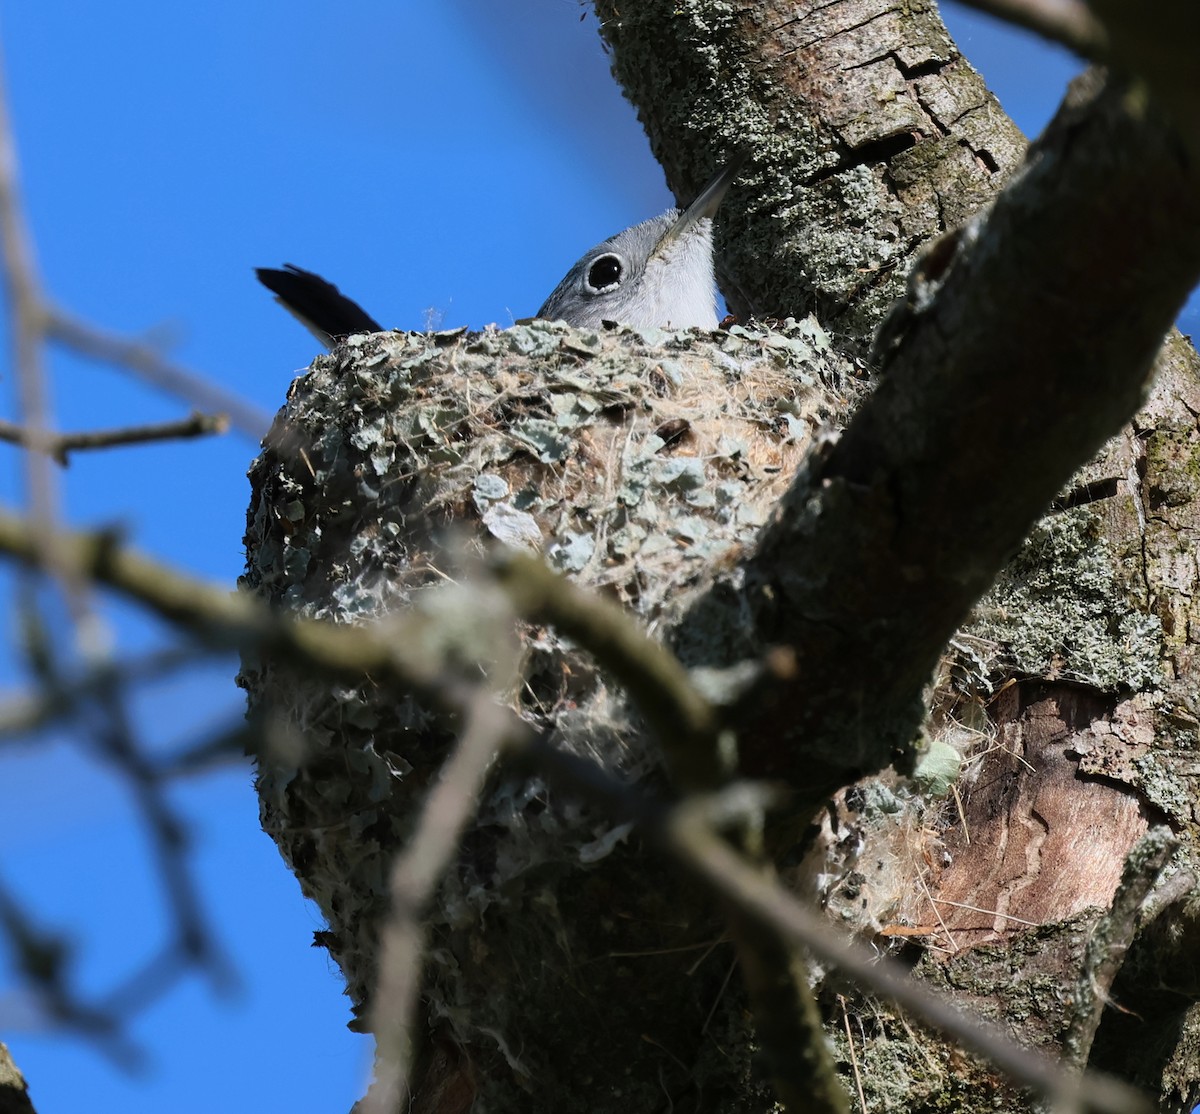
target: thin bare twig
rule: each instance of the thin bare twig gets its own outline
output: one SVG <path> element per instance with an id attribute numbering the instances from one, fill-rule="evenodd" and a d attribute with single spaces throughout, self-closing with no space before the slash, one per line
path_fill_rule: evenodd
<path id="1" fill-rule="evenodd" d="M 8 111 L 4 73 L 0 67 L 0 254 L 4 284 L 11 306 L 12 364 L 17 382 L 20 417 L 31 452 L 24 457 L 23 469 L 33 525 L 47 558 L 45 565 L 62 583 L 75 622 L 88 620 L 85 581 L 54 541 L 60 514 L 57 478 L 48 458 L 52 436 L 50 407 L 43 358 L 47 324 L 46 303 L 19 194 L 16 161 L 16 147 Z"/>
<path id="2" fill-rule="evenodd" d="M 165 358 L 153 345 L 102 330 L 55 306 L 46 295 L 37 270 L 32 243 L 20 201 L 14 140 L 0 71 L 0 264 L 12 309 L 13 363 L 20 390 L 24 443 L 42 450 L 27 462 L 32 506 L 43 509 L 47 521 L 53 521 L 55 493 L 53 472 L 46 466 L 45 455 L 49 450 L 41 438 L 52 436 L 48 396 L 45 384 L 43 349 L 53 339 L 96 361 L 114 365 L 159 390 L 186 400 L 199 409 L 227 414 L 237 428 L 259 440 L 270 426 L 270 416 L 255 406 Z"/>
<path id="3" fill-rule="evenodd" d="M 32 242 L 22 208 L 17 180 L 16 148 L 7 107 L 3 74 L 0 70 L 0 242 L 4 284 L 12 309 L 12 334 L 13 362 L 27 437 L 32 446 L 45 450 L 44 439 L 50 436 L 49 405 L 46 393 L 42 353 L 45 336 L 45 301 L 35 260 Z M 56 515 L 56 488 L 53 477 L 44 460 L 29 459 L 26 464 L 31 506 L 36 520 L 51 522 Z"/>
<path id="4" fill-rule="evenodd" d="M 0 884 L 0 927 L 16 966 L 35 993 L 39 1011 L 56 1024 L 87 1038 L 116 1063 L 127 1068 L 135 1067 L 140 1057 L 137 1049 L 121 1035 L 119 1019 L 108 1009 L 84 1003 L 70 984 L 69 969 L 73 955 L 69 939 L 37 925 L 4 886 Z"/>
<path id="5" fill-rule="evenodd" d="M 466 724 L 459 741 L 426 800 L 408 848 L 395 858 L 389 886 L 391 909 L 380 939 L 378 985 L 371 1009 L 371 1027 L 377 1042 L 375 1080 L 361 1104 L 362 1114 L 392 1114 L 403 1108 L 411 1089 L 410 1074 L 414 1049 L 425 935 L 421 918 L 454 854 L 466 826 L 474 812 L 493 762 L 518 722 L 510 712 L 496 704 L 491 695 L 481 689 L 465 697 Z"/>
<path id="6" fill-rule="evenodd" d="M 549 623 L 584 647 L 626 688 L 654 730 L 664 750 L 673 781 L 683 790 L 717 789 L 729 775 L 727 764 L 722 762 L 718 742 L 720 722 L 713 706 L 698 693 L 683 666 L 670 651 L 657 642 L 623 609 L 583 589 L 528 554 L 502 550 L 493 561 L 494 572 L 520 615 L 529 621 Z"/>
<path id="7" fill-rule="evenodd" d="M 404 617 L 390 617 L 386 623 L 371 627 L 351 627 L 313 620 L 296 619 L 271 609 L 262 599 L 190 576 L 122 545 L 113 535 L 61 532 L 57 540 L 86 575 L 139 604 L 214 649 L 255 647 L 277 659 L 318 671 L 325 676 L 359 678 L 368 673 L 380 683 L 398 683 L 442 701 L 445 681 L 438 673 L 438 663 L 424 652 L 419 621 L 407 627 Z M 0 508 L 0 552 L 34 568 L 45 568 L 46 557 L 28 520 Z"/>
<path id="8" fill-rule="evenodd" d="M 223 434 L 229 429 L 229 418 L 223 414 L 205 414 L 197 412 L 184 419 L 127 427 L 71 433 L 58 433 L 46 432 L 36 438 L 28 429 L 0 418 L 0 440 L 46 452 L 60 464 L 67 465 L 69 452 L 97 449 L 178 439 L 188 439 L 210 434 Z"/>
<path id="9" fill-rule="evenodd" d="M 493 567 L 519 613 L 530 621 L 551 623 L 586 649 L 625 687 L 658 736 L 673 783 L 685 792 L 720 788 L 730 776 L 732 748 L 722 746 L 720 718 L 715 707 L 701 695 L 677 657 L 651 637 L 624 609 L 584 590 L 531 555 L 507 551 L 497 557 Z M 811 993 L 805 961 L 792 942 L 746 917 L 737 903 L 725 903 L 724 914 L 739 958 L 755 1016 L 758 1036 L 782 1107 L 787 1111 L 814 1114 L 847 1114 L 846 1099 L 824 1039 L 819 1010 Z M 748 854 L 757 850 L 744 827 L 737 840 Z"/>
<path id="10" fill-rule="evenodd" d="M 132 794 L 148 834 L 170 915 L 171 935 L 143 965 L 95 1005 L 87 1005 L 67 975 L 65 964 L 47 964 L 46 976 L 40 983 L 32 979 L 43 1000 L 60 1020 L 91 1035 L 118 1036 L 120 1023 L 173 988 L 184 974 L 197 967 L 207 972 L 218 989 L 233 985 L 234 976 L 205 921 L 202 902 L 189 868 L 186 825 L 168 796 L 166 779 L 140 744 L 128 713 L 126 686 L 119 671 L 95 669 L 89 691 L 77 695 L 76 710 L 86 738 L 101 759 L 111 765 Z M 21 601 L 33 667 L 49 691 L 61 692 L 69 686 L 62 676 L 57 645 L 45 635 L 47 624 L 42 620 L 32 595 Z M 4 922 L 9 934 L 17 934 L 20 926 L 11 915 Z"/>
<path id="11" fill-rule="evenodd" d="M 959 0 L 963 5 L 1034 32 L 1049 40 L 1060 43 L 1086 59 L 1104 61 L 1108 48 L 1108 36 L 1103 24 L 1092 13 L 1082 0 Z"/>
<path id="12" fill-rule="evenodd" d="M 233 426 L 255 440 L 262 439 L 270 425 L 270 416 L 246 400 L 209 382 L 166 358 L 153 346 L 143 341 L 133 340 L 99 329 L 52 306 L 46 306 L 46 334 L 85 356 L 129 372 L 146 384 L 202 410 L 227 414 Z"/>
<path id="13" fill-rule="evenodd" d="M 845 997 L 839 994 L 837 997 L 841 1010 L 853 1074 L 855 1082 L 860 1114 L 868 1114 L 862 1082 Z"/>
<path id="14" fill-rule="evenodd" d="M 237 983 L 231 965 L 219 949 L 214 935 L 206 924 L 202 902 L 187 862 L 188 829 L 167 796 L 166 786 L 157 769 L 138 744 L 130 718 L 125 690 L 116 684 L 99 685 L 93 707 L 96 719 L 91 732 L 101 756 L 119 772 L 132 794 L 148 831 L 157 861 L 158 873 L 171 911 L 174 936 L 160 951 L 160 955 L 110 997 L 111 1010 L 124 1017 L 161 995 L 190 965 L 206 970 L 217 989 L 228 989 Z"/>
<path id="15" fill-rule="evenodd" d="M 216 733 L 211 733 L 197 742 L 183 746 L 173 754 L 163 756 L 153 763 L 154 776 L 161 780 L 176 779 L 206 772 L 216 767 L 245 761 L 248 754 L 259 754 L 263 736 L 262 724 L 253 721 L 247 722 L 240 708 L 235 721 Z"/>
<path id="16" fill-rule="evenodd" d="M 783 934 L 751 913 L 739 902 L 719 893 L 721 908 L 734 943 L 743 979 L 751 1001 L 755 1024 L 755 1037 L 761 1048 L 779 1104 L 789 1114 L 849 1114 L 848 1098 L 836 1070 L 823 1027 L 822 1018 L 809 981 L 808 963 L 795 937 Z M 769 868 L 741 855 L 743 867 L 767 880 Z"/>
<path id="17" fill-rule="evenodd" d="M 0 743 L 12 737 L 26 737 L 55 723 L 76 714 L 81 701 L 94 695 L 100 683 L 133 684 L 156 680 L 209 656 L 201 646 L 172 646 L 143 655 L 91 668 L 78 677 L 56 678 L 41 676 L 38 692 L 21 692 L 0 696 Z"/>

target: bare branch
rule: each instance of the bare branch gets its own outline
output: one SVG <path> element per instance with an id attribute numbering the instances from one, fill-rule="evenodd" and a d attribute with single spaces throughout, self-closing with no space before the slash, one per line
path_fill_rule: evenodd
<path id="1" fill-rule="evenodd" d="M 12 310 L 11 330 L 12 362 L 17 382 L 21 420 L 28 445 L 36 451 L 24 456 L 23 465 L 32 520 L 47 554 L 46 566 L 60 579 L 76 622 L 86 617 L 85 588 L 79 574 L 65 554 L 54 548 L 53 538 L 60 515 L 57 479 L 49 462 L 52 440 L 52 421 L 43 360 L 47 321 L 46 306 L 18 188 L 15 144 L 8 112 L 4 75 L 0 69 L 0 240 L 4 282 Z"/>
<path id="2" fill-rule="evenodd" d="M 799 668 L 767 701 L 758 693 L 740 737 L 745 770 L 752 775 L 783 776 L 817 803 L 867 769 L 883 768 L 911 746 L 923 707 L 920 695 L 943 647 L 1070 474 L 1134 413 L 1147 386 L 1162 339 L 1200 272 L 1200 187 L 1162 120 L 1146 116 L 1121 85 L 1093 76 L 1080 84 L 1021 172 L 990 211 L 933 249 L 912 277 L 910 300 L 898 313 L 900 333 L 885 375 L 836 443 L 800 475 L 746 566 L 746 605 L 757 613 L 758 640 L 793 645 Z M 1195 361 L 1169 339 L 1161 358 Z"/>
<path id="3" fill-rule="evenodd" d="M 756 1034 L 779 1102 L 788 1114 L 848 1114 L 848 1095 L 841 1084 L 824 1033 L 821 1014 L 811 988 L 809 967 L 799 943 L 747 913 L 738 901 L 722 900 L 722 907 L 737 950 L 739 964 L 753 1007 Z M 768 877 L 769 868 L 764 865 L 752 866 L 748 859 L 743 859 L 743 869 Z"/>
<path id="4" fill-rule="evenodd" d="M 95 360 L 120 367 L 155 388 L 184 399 L 200 409 L 226 413 L 236 427 L 258 440 L 269 429 L 270 415 L 163 357 L 154 346 L 103 331 L 54 306 L 45 294 L 36 267 L 32 243 L 20 202 L 16 165 L 16 151 L 0 73 L 0 242 L 4 281 L 13 309 L 13 364 L 20 387 L 25 443 L 41 451 L 28 461 L 33 506 L 53 510 L 54 479 L 43 456 L 53 454 L 41 440 L 53 436 L 42 359 L 44 345 L 54 339 Z"/>
<path id="5" fill-rule="evenodd" d="M 101 684 L 128 685 L 157 679 L 204 659 L 208 655 L 202 646 L 172 646 L 167 648 L 124 660 L 107 662 L 102 667 L 94 667 L 77 677 L 58 678 L 39 676 L 41 684 L 37 692 L 17 692 L 0 696 L 0 742 L 9 738 L 27 736 L 63 719 L 76 715 L 81 701 L 93 696 Z"/>
<path id="6" fill-rule="evenodd" d="M 723 783 L 729 772 L 722 764 L 718 739 L 720 723 L 713 707 L 698 693 L 676 656 L 652 639 L 624 609 L 583 590 L 530 555 L 508 552 L 500 554 L 493 563 L 497 576 L 521 615 L 532 622 L 548 622 L 584 647 L 625 686 L 649 722 L 664 749 L 674 781 L 682 789 L 712 789 Z"/>
<path id="7" fill-rule="evenodd" d="M 380 939 L 378 987 L 371 1010 L 371 1027 L 377 1042 L 375 1079 L 361 1106 L 362 1114 L 393 1114 L 403 1107 L 410 1093 L 410 1074 L 413 1052 L 418 1043 L 416 1031 L 425 934 L 421 919 L 476 807 L 490 769 L 519 721 L 482 689 L 466 697 L 465 726 L 460 739 L 427 798 L 408 848 L 397 856 L 392 869 L 389 887 L 391 910 Z"/>
<path id="8" fill-rule="evenodd" d="M 4 886 L 0 884 L 0 927 L 16 967 L 36 994 L 38 1008 L 53 1022 L 93 1042 L 98 1049 L 126 1069 L 135 1066 L 139 1058 L 138 1050 L 121 1034 L 119 1020 L 109 1009 L 84 1002 L 71 984 L 69 974 L 72 951 L 69 940 L 36 924 Z"/>
<path id="9" fill-rule="evenodd" d="M 174 779 L 206 772 L 218 766 L 226 766 L 234 762 L 245 762 L 248 754 L 261 754 L 264 727 L 255 721 L 247 722 L 243 714 L 239 714 L 237 720 L 224 728 L 155 761 L 153 768 L 154 774 L 159 780 Z"/>
<path id="10" fill-rule="evenodd" d="M 158 872 L 171 910 L 174 939 L 164 946 L 161 959 L 148 966 L 143 974 L 129 981 L 125 989 L 110 998 L 112 1011 L 123 1017 L 160 995 L 190 965 L 204 969 L 218 988 L 230 988 L 235 982 L 232 968 L 219 949 L 204 916 L 202 902 L 188 866 L 187 855 L 188 836 L 185 823 L 169 799 L 155 764 L 142 752 L 129 717 L 125 693 L 118 684 L 99 685 L 94 707 L 98 714 L 92 730 L 102 757 L 111 764 L 129 787 L 146 826 L 157 861 Z"/>
<path id="11" fill-rule="evenodd" d="M 1107 914 L 1094 928 L 1089 941 L 1087 958 L 1074 999 L 1075 1011 L 1064 1045 L 1074 1063 L 1081 1066 L 1087 1062 L 1114 981 L 1123 964 L 1127 953 L 1142 922 L 1143 910 L 1165 867 L 1179 847 L 1180 841 L 1165 826 L 1150 830 L 1131 851 L 1126 861 L 1120 885 Z"/>
<path id="12" fill-rule="evenodd" d="M 211 434 L 224 434 L 230 426 L 226 415 L 193 413 L 190 417 L 173 421 L 128 427 L 72 433 L 44 433 L 36 438 L 29 430 L 0 418 L 0 440 L 41 450 L 63 465 L 68 463 L 68 454 L 73 451 L 97 449 L 178 439 L 189 439 Z"/>
<path id="13" fill-rule="evenodd" d="M 713 706 L 701 696 L 677 658 L 653 639 L 626 610 L 576 586 L 532 556 L 505 551 L 492 564 L 519 613 L 528 620 L 548 622 L 592 653 L 628 690 L 659 739 L 674 783 L 683 791 L 718 788 L 728 779 L 732 747 L 721 747 L 719 718 Z M 737 905 L 728 903 L 725 911 L 752 1000 L 759 1033 L 779 1099 L 786 1111 L 846 1114 L 846 1097 L 825 1044 L 820 1015 L 810 988 L 805 962 L 794 946 L 745 917 Z M 748 830 L 738 838 L 745 845 Z"/>
<path id="14" fill-rule="evenodd" d="M 4 284 L 13 309 L 12 332 L 13 360 L 28 443 L 46 452 L 43 439 L 50 436 L 49 404 L 45 388 L 42 354 L 46 328 L 45 301 L 17 183 L 16 149 L 8 113 L 6 92 L 0 72 L 0 239 Z M 26 464 L 32 506 L 36 518 L 50 520 L 55 516 L 55 481 L 44 460 L 30 459 Z"/>
<path id="15" fill-rule="evenodd" d="M 834 934 L 825 919 L 755 872 L 709 827 L 702 798 L 681 803 L 666 820 L 661 833 L 666 845 L 689 867 L 726 898 L 735 901 L 742 910 L 784 936 L 802 943 L 817 958 L 838 968 L 861 985 L 879 993 L 1000 1068 L 1019 1084 L 1037 1089 L 1060 1109 L 1071 1109 L 1073 1103 L 1105 1114 L 1150 1114 L 1155 1107 L 1145 1095 L 1122 1082 L 1090 1072 L 1079 1078 L 1054 1059 L 1016 1044 L 998 1027 L 965 1013 L 911 979 L 902 967 Z"/>
<path id="16" fill-rule="evenodd" d="M 369 674 L 380 683 L 395 683 L 423 693 L 440 703 L 447 698 L 446 679 L 438 673 L 438 663 L 424 653 L 420 621 L 394 617 L 374 626 L 352 627 L 311 620 L 298 620 L 270 608 L 258 598 L 202 581 L 125 547 L 111 535 L 62 532 L 55 539 L 84 574 L 143 606 L 215 649 L 256 647 L 282 661 L 317 671 L 328 677 L 360 678 Z M 34 568 L 45 568 L 45 559 L 30 523 L 18 516 L 0 509 L 0 552 Z"/>
<path id="17" fill-rule="evenodd" d="M 128 712 L 126 688 L 118 671 L 97 668 L 88 694 L 79 694 L 76 712 L 96 755 L 110 765 L 130 790 L 147 831 L 169 909 L 173 935 L 144 966 L 98 1006 L 83 1011 L 79 1016 L 101 1016 L 116 1024 L 172 988 L 189 969 L 201 967 L 219 988 L 233 984 L 232 969 L 221 953 L 203 915 L 203 905 L 189 869 L 186 825 L 168 796 L 166 783 L 159 773 L 158 764 L 149 757 L 138 738 Z M 26 627 L 31 631 L 38 671 L 49 691 L 66 690 L 54 642 L 39 636 L 44 627 L 32 596 L 23 600 Z M 53 972 L 60 977 L 47 983 L 62 1008 L 78 1001 L 59 964 Z M 67 547 L 63 550 L 72 560 L 79 555 Z M 61 548 L 60 535 L 55 536 L 54 545 Z"/>
<path id="18" fill-rule="evenodd" d="M 245 400 L 167 359 L 153 346 L 142 341 L 128 339 L 97 328 L 54 307 L 46 307 L 47 334 L 85 356 L 132 373 L 137 379 L 158 390 L 181 399 L 202 410 L 226 414 L 234 427 L 255 440 L 262 439 L 270 425 L 270 416 Z"/>
<path id="19" fill-rule="evenodd" d="M 235 643 L 265 642 L 280 656 L 343 676 L 369 672 L 382 682 L 396 678 L 407 684 L 433 685 L 420 663 L 399 661 L 395 647 L 406 642 L 393 625 L 386 640 L 370 628 L 339 628 L 326 624 L 290 620 L 273 614 L 256 600 L 234 596 L 161 567 L 145 558 L 116 550 L 107 539 L 62 535 L 80 559 L 80 568 L 200 635 Z M 868 987 L 890 998 L 1008 1071 L 1017 1081 L 1057 1095 L 1066 1085 L 1057 1066 L 974 1024 L 957 1011 L 878 960 L 875 954 L 845 944 L 814 914 L 758 876 L 753 867 L 714 836 L 693 844 L 695 808 L 708 818 L 707 804 L 696 804 L 685 823 L 662 829 L 667 844 L 727 900 L 811 950 L 818 958 L 838 966 Z M 589 795 L 600 796 L 613 815 L 655 825 L 649 804 L 631 805 L 631 790 L 607 777 L 599 768 L 535 743 L 528 728 L 511 713 L 505 712 L 514 744 L 537 755 L 538 768 L 570 779 L 573 788 L 589 787 Z M 29 562 L 39 557 L 28 526 L 10 515 L 0 513 L 0 550 Z M 1115 1092 L 1086 1081 L 1083 1094 L 1096 1110 L 1116 1110 L 1110 1094 L 1117 1093 L 1127 1112 L 1146 1108 L 1131 1104 L 1125 1087 Z M 439 697 L 462 707 L 463 693 L 439 688 Z"/>
<path id="20" fill-rule="evenodd" d="M 1194 161 L 1200 154 L 1200 73 L 1195 65 L 1195 46 L 1200 36 L 1200 8 L 1189 0 L 1164 0 L 1153 7 L 1153 18 L 1147 18 L 1147 7 L 1136 0 L 1085 0 L 1041 0 L 966 0 L 971 6 L 988 11 L 1050 37 L 1139 81 L 1172 120 Z"/>

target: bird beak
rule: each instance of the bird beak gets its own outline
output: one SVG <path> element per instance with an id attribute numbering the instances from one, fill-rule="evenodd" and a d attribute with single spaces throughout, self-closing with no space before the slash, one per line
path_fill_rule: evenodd
<path id="1" fill-rule="evenodd" d="M 701 220 L 715 215 L 729 187 L 747 162 L 748 154 L 742 153 L 735 157 L 713 176 L 690 205 L 683 211 L 663 235 L 653 251 L 657 254 L 678 239 Z"/>

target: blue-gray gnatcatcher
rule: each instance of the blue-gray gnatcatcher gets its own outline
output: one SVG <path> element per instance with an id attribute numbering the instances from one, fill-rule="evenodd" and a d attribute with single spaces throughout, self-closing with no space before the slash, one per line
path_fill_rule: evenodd
<path id="1" fill-rule="evenodd" d="M 535 315 L 539 318 L 564 321 L 580 327 L 599 327 L 604 320 L 637 327 L 716 328 L 717 320 L 713 266 L 712 218 L 745 159 L 736 158 L 715 175 L 686 210 L 671 209 L 661 215 L 628 228 L 588 251 L 576 262 Z M 277 300 L 328 347 L 339 337 L 354 333 L 383 331 L 381 326 L 357 304 L 319 276 L 288 264 L 284 269 L 256 269 L 257 278 L 276 295 Z"/>

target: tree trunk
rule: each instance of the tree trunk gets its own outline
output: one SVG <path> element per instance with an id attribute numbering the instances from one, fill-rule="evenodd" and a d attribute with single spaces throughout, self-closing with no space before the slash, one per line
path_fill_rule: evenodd
<path id="1" fill-rule="evenodd" d="M 503 609 L 485 589 L 433 589 L 447 577 L 472 579 L 472 556 L 490 538 L 534 542 L 555 566 L 632 607 L 689 665 L 728 668 L 786 644 L 796 664 L 737 710 L 741 771 L 788 781 L 796 804 L 768 833 L 782 873 L 850 930 L 906 956 L 919 976 L 1034 1046 L 1132 1078 L 1179 1112 L 1199 1099 L 1196 901 L 1167 900 L 1194 889 L 1200 725 L 1200 361 L 1177 334 L 1154 349 L 1200 269 L 1200 189 L 1168 132 L 1115 82 L 1085 81 L 1017 176 L 1023 141 L 949 40 L 934 8 L 861 2 L 752 5 L 649 0 L 597 5 L 615 67 L 679 196 L 690 194 L 731 151 L 749 150 L 750 165 L 722 211 L 722 283 L 733 306 L 779 317 L 819 314 L 779 333 L 739 328 L 712 338 L 581 333 L 544 322 L 476 335 L 382 336 L 339 349 L 297 382 L 253 477 L 247 584 L 305 614 L 351 623 L 404 608 L 425 616 L 429 660 L 479 663 L 559 745 L 651 787 L 663 784 L 662 763 L 638 716 L 584 653 L 549 629 L 529 629 L 511 646 Z M 769 1110 L 774 1103 L 716 905 L 634 835 L 537 780 L 499 771 L 431 915 L 424 1048 L 414 1110 Z M 263 660 L 243 667 L 253 706 L 283 719 L 289 738 L 259 765 L 264 825 L 330 921 L 320 938 L 341 965 L 357 1012 L 371 999 L 390 863 L 455 735 L 452 717 L 369 683 L 335 690 Z M 995 1109 L 996 1073 L 830 975 L 817 987 L 847 1086 L 860 1079 L 868 1110 Z M 886 316 L 876 347 L 880 384 L 864 404 L 863 353 Z M 932 757 L 963 765 L 928 793 Z M 1115 429 L 1135 409 L 1152 361 L 1155 383 L 1125 431 Z M 1013 178 L 993 210 L 951 235 Z M 835 445 L 817 432 L 851 421 Z"/>

